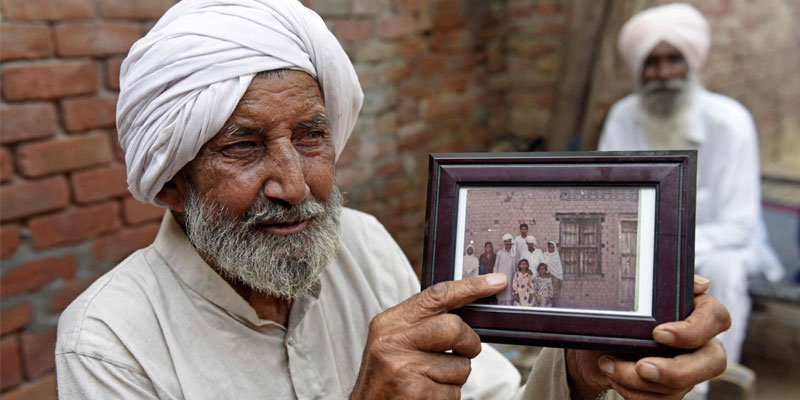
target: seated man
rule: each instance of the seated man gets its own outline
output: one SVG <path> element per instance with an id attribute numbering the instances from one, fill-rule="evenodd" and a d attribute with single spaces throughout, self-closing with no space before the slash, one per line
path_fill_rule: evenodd
<path id="1" fill-rule="evenodd" d="M 750 304 L 747 288 L 747 271 L 758 264 L 755 248 L 763 254 L 773 254 L 765 242 L 765 234 L 757 230 L 760 219 L 760 187 L 757 137 L 754 124 L 749 112 L 733 99 L 705 90 L 698 80 L 699 71 L 704 62 L 710 46 L 710 33 L 708 23 L 699 11 L 687 4 L 671 4 L 646 10 L 631 18 L 623 27 L 619 37 L 618 48 L 640 89 L 617 102 L 609 112 L 599 143 L 599 150 L 651 150 L 698 149 L 695 262 L 697 273 L 710 278 L 713 283 L 709 292 L 729 309 L 733 321 L 731 329 L 719 336 L 730 362 L 738 362 L 745 333 Z M 777 278 L 783 272 L 775 256 L 760 260 L 773 260 L 765 265 L 768 277 Z"/>
<path id="2" fill-rule="evenodd" d="M 677 399 L 695 383 L 720 373 L 725 365 L 724 351 L 711 338 L 728 325 L 726 309 L 704 292 L 707 282 L 696 286 L 695 312 L 686 321 L 657 326 L 652 335 L 660 342 L 697 351 L 673 359 L 650 357 L 632 363 L 593 351 L 544 350 L 523 393 L 516 370 L 490 346 L 482 346 L 477 335 L 457 316 L 446 311 L 504 290 L 506 277 L 493 274 L 438 284 L 418 294 L 419 284 L 401 250 L 374 217 L 343 207 L 334 179 L 334 164 L 354 126 L 363 98 L 354 69 L 343 50 L 318 16 L 293 0 L 193 1 L 178 2 L 132 49 L 123 64 L 118 112 L 119 137 L 126 154 L 129 188 L 136 199 L 168 207 L 155 243 L 132 255 L 90 287 L 70 305 L 60 318 L 56 356 L 60 398 L 191 398 L 195 399 L 308 398 L 505 398 L 593 399 L 611 387 L 628 397 L 655 393 Z"/>

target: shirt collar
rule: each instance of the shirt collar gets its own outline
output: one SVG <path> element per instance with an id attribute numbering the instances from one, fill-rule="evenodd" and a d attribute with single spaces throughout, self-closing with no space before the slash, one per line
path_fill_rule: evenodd
<path id="1" fill-rule="evenodd" d="M 205 262 L 191 243 L 183 230 L 174 219 L 171 212 L 166 212 L 153 246 L 173 271 L 187 286 L 202 297 L 225 310 L 240 320 L 255 326 L 261 326 L 271 324 L 279 325 L 272 321 L 260 319 L 253 308 L 218 273 Z M 318 299 L 321 291 L 321 285 L 319 282 L 311 293 L 293 301 L 289 318 L 288 329 L 290 330 L 300 322 L 313 303 Z"/>

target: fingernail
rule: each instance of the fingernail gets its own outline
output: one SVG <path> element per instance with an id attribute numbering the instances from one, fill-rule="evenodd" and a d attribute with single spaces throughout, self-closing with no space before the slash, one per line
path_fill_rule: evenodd
<path id="1" fill-rule="evenodd" d="M 642 363 L 639 367 L 639 374 L 644 378 L 652 380 L 655 380 L 659 378 L 659 372 L 658 368 L 654 365 L 649 363 Z"/>
<path id="2" fill-rule="evenodd" d="M 614 363 L 610 358 L 606 357 L 601 357 L 598 361 L 598 365 L 600 369 L 604 372 L 609 375 L 613 375 L 614 371 Z"/>
<path id="3" fill-rule="evenodd" d="M 694 284 L 699 285 L 704 285 L 709 283 L 710 281 L 707 279 L 699 275 L 694 274 Z"/>
<path id="4" fill-rule="evenodd" d="M 485 280 L 490 286 L 501 286 L 505 284 L 507 280 L 506 275 L 501 273 L 494 273 L 492 274 L 486 275 Z"/>
<path id="5" fill-rule="evenodd" d="M 676 339 L 675 335 L 671 332 L 664 330 L 657 330 L 653 332 L 654 340 L 660 343 L 668 345 L 674 343 Z"/>

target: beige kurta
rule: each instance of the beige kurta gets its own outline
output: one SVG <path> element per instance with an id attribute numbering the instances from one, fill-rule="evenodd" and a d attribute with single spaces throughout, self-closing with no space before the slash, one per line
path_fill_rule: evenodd
<path id="1" fill-rule="evenodd" d="M 287 327 L 258 318 L 254 310 L 216 273 L 199 256 L 170 214 L 166 214 L 154 244 L 138 251 L 101 278 L 70 305 L 60 318 L 56 354 L 59 394 L 62 399 L 81 398 L 245 399 L 266 398 L 286 399 L 347 398 L 356 379 L 369 323 L 374 315 L 418 292 L 420 286 L 405 256 L 376 218 L 347 208 L 342 213 L 340 252 L 323 275 L 315 292 L 293 302 Z M 513 398 L 521 395 L 518 372 L 498 353 L 487 345 L 472 363 L 472 375 L 463 390 L 464 398 Z M 548 349 L 534 370 L 531 393 L 548 393 L 548 398 L 568 398 L 562 350 Z"/>

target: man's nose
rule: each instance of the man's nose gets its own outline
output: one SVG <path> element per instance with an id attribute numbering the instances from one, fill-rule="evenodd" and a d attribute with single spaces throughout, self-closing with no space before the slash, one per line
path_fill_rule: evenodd
<path id="1" fill-rule="evenodd" d="M 296 204 L 307 198 L 310 193 L 310 189 L 305 180 L 302 158 L 290 141 L 272 145 L 267 155 L 268 171 L 269 176 L 264 185 L 264 193 L 268 198 L 281 200 L 290 204 Z"/>
<path id="2" fill-rule="evenodd" d="M 659 80 L 667 80 L 673 77 L 673 67 L 671 63 L 667 60 L 659 60 L 657 71 L 657 76 Z"/>

